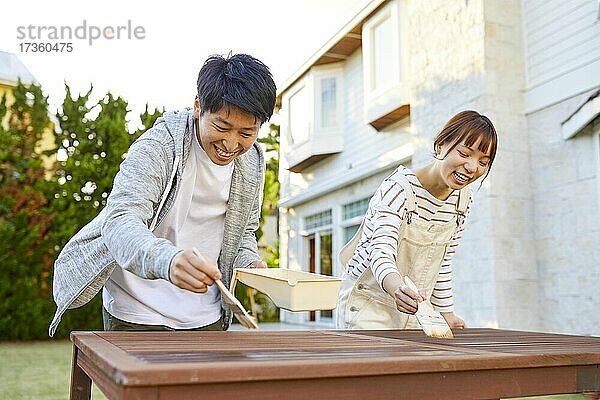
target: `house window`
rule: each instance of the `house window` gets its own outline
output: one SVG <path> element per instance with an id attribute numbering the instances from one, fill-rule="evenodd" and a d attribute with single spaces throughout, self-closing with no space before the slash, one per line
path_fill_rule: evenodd
<path id="1" fill-rule="evenodd" d="M 332 237 L 332 228 L 331 230 L 332 219 L 331 210 L 327 210 L 322 212 L 308 216 L 304 219 L 304 227 L 307 232 L 305 240 L 308 248 L 308 267 L 309 272 L 316 273 L 324 275 L 333 276 L 333 260 Z M 322 310 L 320 311 L 313 311 L 309 312 L 309 321 L 318 321 L 328 323 L 332 323 L 332 310 Z"/>
<path id="2" fill-rule="evenodd" d="M 390 0 L 388 4 L 367 20 L 362 27 L 364 95 L 365 109 L 365 116 L 368 123 L 372 125 L 375 129 L 380 130 L 406 117 L 410 112 L 409 93 L 407 79 L 408 33 L 408 16 L 406 0 Z"/>
<path id="3" fill-rule="evenodd" d="M 342 223 L 344 231 L 344 243 L 348 243 L 357 231 L 359 227 L 363 217 L 366 213 L 370 199 L 370 197 L 349 203 L 343 206 L 343 221 Z"/>
<path id="4" fill-rule="evenodd" d="M 344 243 L 348 243 L 356 233 L 358 230 L 360 226 L 360 224 L 353 224 L 355 225 L 348 226 L 344 228 Z"/>
<path id="5" fill-rule="evenodd" d="M 366 212 L 368 205 L 370 201 L 370 197 L 369 197 L 344 205 L 343 210 L 344 221 L 350 219 L 357 217 L 362 217 Z"/>
<path id="6" fill-rule="evenodd" d="M 368 101 L 393 89 L 401 83 L 402 73 L 400 35 L 400 7 L 399 0 L 391 2 L 376 14 L 363 25 L 363 60 L 365 84 L 365 96 Z"/>
<path id="7" fill-rule="evenodd" d="M 282 107 L 281 114 L 286 116 L 282 129 L 282 161 L 291 172 L 299 173 L 326 158 L 342 151 L 343 143 L 342 128 L 342 105 L 343 63 L 330 64 L 315 66 L 300 80 L 293 85 L 282 97 Z"/>
<path id="8" fill-rule="evenodd" d="M 289 115 L 290 137 L 293 144 L 296 144 L 304 142 L 309 139 L 309 105 L 306 87 L 302 87 L 291 96 L 289 102 Z"/>
<path id="9" fill-rule="evenodd" d="M 393 44 L 393 35 L 391 14 L 372 28 L 372 43 L 373 47 L 372 68 L 372 91 L 378 91 L 384 90 L 393 84 L 395 67 L 392 54 L 394 53 Z"/>
<path id="10" fill-rule="evenodd" d="M 305 217 L 305 223 L 304 225 L 306 231 L 311 230 L 321 226 L 331 225 L 332 221 L 332 217 L 331 210 L 327 210 L 322 212 Z"/>
<path id="11" fill-rule="evenodd" d="M 328 77 L 326 78 L 320 79 L 321 110 L 320 114 L 321 128 L 327 129 L 328 128 L 335 128 L 337 125 L 337 79 L 334 77 Z"/>
<path id="12" fill-rule="evenodd" d="M 331 230 L 327 230 L 319 232 L 320 243 L 319 250 L 319 267 L 318 272 L 322 275 L 333 276 L 333 269 L 332 262 L 333 264 L 332 245 L 332 234 Z M 321 310 L 319 313 L 319 319 L 323 319 L 326 318 L 331 319 L 333 315 L 332 314 L 332 310 Z"/>

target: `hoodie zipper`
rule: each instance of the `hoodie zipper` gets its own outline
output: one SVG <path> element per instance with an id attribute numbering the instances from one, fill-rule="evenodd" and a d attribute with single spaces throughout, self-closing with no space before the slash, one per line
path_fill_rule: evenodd
<path id="1" fill-rule="evenodd" d="M 156 213 L 150 226 L 148 230 L 153 231 L 157 224 L 160 213 L 168 196 L 168 194 L 172 186 L 175 176 L 176 176 L 177 168 L 179 160 L 179 156 L 176 155 L 174 161 L 171 175 L 167 186 L 163 194 Z"/>

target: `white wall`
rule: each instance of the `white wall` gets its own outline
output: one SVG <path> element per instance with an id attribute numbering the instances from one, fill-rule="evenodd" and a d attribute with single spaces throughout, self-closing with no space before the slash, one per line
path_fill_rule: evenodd
<path id="1" fill-rule="evenodd" d="M 527 75 L 526 112 L 533 112 L 573 96 L 600 85 L 600 3 L 596 0 L 523 0 L 522 5 Z"/>
<path id="2" fill-rule="evenodd" d="M 536 244 L 538 257 L 538 278 L 540 285 L 540 316 L 543 330 L 600 335 L 600 290 L 598 286 L 600 279 L 600 228 L 598 158 L 597 134 L 600 129 L 600 120 L 596 121 L 571 139 L 563 140 L 561 132 L 561 123 L 587 99 L 587 93 L 567 100 L 529 115 L 528 120 L 535 213 Z"/>
<path id="3" fill-rule="evenodd" d="M 415 152 L 413 163 L 418 167 L 430 161 L 432 139 L 447 120 L 458 111 L 471 108 L 487 114 L 486 90 L 490 83 L 486 74 L 486 61 L 484 9 L 483 1 L 453 2 L 436 1 L 432 2 L 409 2 L 410 40 L 410 83 L 412 92 L 411 105 L 411 124 L 415 134 Z M 453 260 L 455 302 L 456 312 L 464 318 L 470 326 L 498 326 L 496 282 L 496 257 L 492 227 L 491 188 L 496 177 L 492 174 L 482 189 L 475 192 L 474 205 L 461 243 Z"/>
<path id="4" fill-rule="evenodd" d="M 522 4 L 527 83 L 524 97 L 530 158 L 529 163 L 534 221 L 540 330 L 584 334 L 600 334 L 600 314 L 597 309 L 600 299 L 600 291 L 596 287 L 600 279 L 600 231 L 598 159 L 598 120 L 572 138 L 564 140 L 561 131 L 561 124 L 587 100 L 591 91 L 600 86 L 600 3 L 596 0 L 524 0 Z"/>

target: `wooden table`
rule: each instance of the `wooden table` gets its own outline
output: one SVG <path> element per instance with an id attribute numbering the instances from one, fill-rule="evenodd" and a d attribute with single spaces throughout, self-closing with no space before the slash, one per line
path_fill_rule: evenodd
<path id="1" fill-rule="evenodd" d="M 235 332 L 75 332 L 70 335 L 74 345 L 71 390 L 71 399 L 90 399 L 91 380 L 111 399 L 275 399 L 279 400 L 300 399 L 494 399 L 510 397 L 600 390 L 600 338 L 488 329 L 469 329 L 456 332 L 456 338 L 452 340 L 426 338 L 421 331 L 309 331 L 265 332 L 257 331 Z"/>

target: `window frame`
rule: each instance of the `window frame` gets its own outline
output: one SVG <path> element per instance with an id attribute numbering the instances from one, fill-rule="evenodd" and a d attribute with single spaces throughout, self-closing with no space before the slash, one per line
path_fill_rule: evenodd
<path id="1" fill-rule="evenodd" d="M 378 130 L 383 129 L 377 127 L 377 121 L 383 117 L 388 116 L 392 113 L 397 113 L 394 118 L 404 118 L 410 111 L 410 92 L 408 84 L 409 78 L 408 71 L 409 59 L 409 24 L 407 0 L 391 0 L 390 2 L 365 22 L 362 28 L 362 55 L 363 77 L 364 115 L 365 123 L 370 124 Z M 391 22 L 392 34 L 391 40 L 392 48 L 389 52 L 389 61 L 392 65 L 393 75 L 388 85 L 380 88 L 374 88 L 375 76 L 374 29 L 389 17 Z"/>
<path id="2" fill-rule="evenodd" d="M 341 63 L 336 63 L 323 66 L 313 67 L 311 71 L 311 78 L 313 82 L 314 118 L 313 132 L 318 135 L 331 134 L 341 131 L 343 123 L 342 119 L 343 115 L 342 111 L 343 107 L 342 101 L 343 83 L 343 69 Z M 336 79 L 336 106 L 335 115 L 336 125 L 329 127 L 323 127 L 322 102 L 322 80 L 332 78 Z"/>
<path id="3" fill-rule="evenodd" d="M 399 5 L 397 1 L 392 1 L 371 18 L 364 24 L 362 29 L 363 43 L 363 58 L 365 99 L 371 101 L 384 94 L 402 81 L 403 74 L 401 60 L 401 37 L 400 26 Z M 397 72 L 388 86 L 380 88 L 374 88 L 375 78 L 375 60 L 374 56 L 375 40 L 374 30 L 378 26 L 386 19 L 390 19 L 392 33 L 391 44 L 392 42 L 391 56 L 392 70 Z"/>
<path id="4" fill-rule="evenodd" d="M 361 198 L 345 203 L 341 205 L 341 219 L 340 224 L 342 235 L 342 245 L 346 244 L 350 238 L 346 238 L 346 229 L 353 226 L 359 226 L 364 218 L 368 209 L 368 205 L 373 195 L 372 194 L 369 196 Z M 351 205 L 351 204 L 366 201 L 367 201 L 367 206 L 364 211 L 361 215 L 357 215 L 349 218 L 344 218 L 345 207 Z"/>
<path id="5" fill-rule="evenodd" d="M 333 219 L 334 217 L 333 208 L 328 208 L 315 213 L 312 213 L 301 218 L 302 224 L 302 228 L 300 231 L 300 236 L 302 243 L 302 253 L 301 259 L 305 261 L 306 266 L 310 264 L 310 239 L 315 238 L 315 273 L 320 274 L 321 272 L 321 259 L 320 255 L 321 237 L 322 233 L 330 233 L 332 245 L 331 251 L 332 261 L 332 276 L 335 276 L 335 265 L 334 242 L 335 237 Z M 329 211 L 331 214 L 331 221 L 327 224 L 319 225 L 306 229 L 306 219 L 312 216 L 314 216 Z M 332 317 L 321 317 L 321 310 L 315 310 L 315 321 L 306 320 L 305 323 L 322 323 L 333 326 L 333 323 L 335 319 L 335 311 L 332 311 Z"/>
<path id="6" fill-rule="evenodd" d="M 292 147 L 296 147 L 301 145 L 311 140 L 312 134 L 311 125 L 312 125 L 311 121 L 312 119 L 310 111 L 311 107 L 311 96 L 310 98 L 311 91 L 309 86 L 305 80 L 299 83 L 289 95 L 287 99 L 287 137 L 289 142 Z M 307 101 L 306 108 L 307 106 L 306 114 L 308 118 L 306 126 L 307 131 L 306 134 L 306 138 L 302 138 L 302 140 L 295 140 L 293 131 L 291 123 L 292 121 L 292 114 L 293 110 L 292 105 L 292 100 L 296 95 L 302 91 L 302 90 L 306 90 Z"/>
<path id="7" fill-rule="evenodd" d="M 317 136 L 323 136 L 341 134 L 343 126 L 343 63 L 333 63 L 325 65 L 313 67 L 303 78 L 291 87 L 289 91 L 285 95 L 283 100 L 286 109 L 285 114 L 286 135 L 291 151 L 314 139 Z M 321 80 L 329 78 L 336 78 L 336 106 L 335 115 L 336 125 L 331 127 L 323 128 L 321 110 L 322 103 L 321 96 Z M 306 94 L 307 98 L 306 110 L 307 120 L 307 138 L 300 141 L 294 140 L 294 136 L 291 124 L 294 112 L 291 101 L 301 90 L 307 90 Z"/>
<path id="8" fill-rule="evenodd" d="M 596 172 L 597 194 L 597 200 L 600 205 L 600 120 L 596 125 L 592 125 L 592 133 L 594 145 L 594 150 L 596 162 Z"/>

